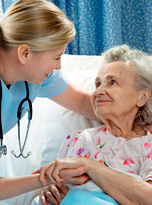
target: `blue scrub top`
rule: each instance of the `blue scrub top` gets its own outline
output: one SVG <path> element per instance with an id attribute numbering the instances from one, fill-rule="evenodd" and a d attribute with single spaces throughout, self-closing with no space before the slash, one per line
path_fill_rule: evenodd
<path id="1" fill-rule="evenodd" d="M 17 111 L 19 104 L 23 98 L 25 98 L 27 94 L 25 85 L 24 81 L 19 81 L 11 85 L 9 91 L 8 89 L 5 85 L 1 79 L 2 85 L 2 109 L 1 111 L 2 115 L 2 119 L 3 135 L 5 134 L 12 128 L 17 124 Z M 29 91 L 29 97 L 32 102 L 33 102 L 36 97 L 52 97 L 57 95 L 61 93 L 67 88 L 68 84 L 68 79 L 65 75 L 62 70 L 54 70 L 54 72 L 48 76 L 50 77 L 45 80 L 44 80 L 42 84 L 38 85 L 28 83 Z M 23 111 L 22 117 L 24 116 L 27 111 L 28 103 L 25 102 L 23 107 L 25 107 Z"/>

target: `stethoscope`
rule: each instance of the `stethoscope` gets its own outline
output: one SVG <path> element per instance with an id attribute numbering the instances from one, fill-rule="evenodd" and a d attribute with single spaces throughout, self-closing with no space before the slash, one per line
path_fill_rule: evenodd
<path id="1" fill-rule="evenodd" d="M 30 150 L 25 156 L 23 153 L 26 143 L 28 135 L 30 124 L 32 117 L 32 103 L 30 99 L 29 98 L 29 91 L 28 84 L 25 80 L 24 82 L 25 82 L 26 91 L 27 95 L 26 96 L 20 103 L 18 107 L 17 114 L 18 122 L 17 120 L 18 128 L 18 141 L 19 145 L 20 153 L 19 155 L 16 155 L 14 151 L 11 151 L 11 154 L 15 155 L 13 156 L 17 158 L 21 157 L 26 158 L 31 155 L 31 154 Z M 28 102 L 29 109 L 26 108 L 28 112 L 28 121 L 26 133 L 24 141 L 23 146 L 21 145 L 20 132 L 20 125 L 21 115 L 24 108 L 23 105 L 26 102 Z M 0 157 L 3 155 L 1 154 L 6 155 L 7 153 L 7 149 L 6 145 L 3 145 L 3 137 L 2 120 L 2 88 L 2 84 L 0 79 L 0 82 L 0 114 Z"/>

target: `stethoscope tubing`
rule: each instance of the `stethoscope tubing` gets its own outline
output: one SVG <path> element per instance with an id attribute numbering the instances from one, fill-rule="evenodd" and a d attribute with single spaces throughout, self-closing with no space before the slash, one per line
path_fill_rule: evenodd
<path id="1" fill-rule="evenodd" d="M 18 107 L 17 114 L 18 122 L 17 120 L 18 128 L 18 139 L 20 154 L 18 155 L 15 154 L 15 151 L 11 151 L 11 155 L 12 154 L 17 158 L 21 157 L 26 158 L 31 155 L 31 154 L 30 150 L 25 156 L 23 153 L 27 140 L 30 126 L 30 124 L 32 117 L 32 103 L 30 99 L 29 98 L 29 91 L 28 84 L 25 80 L 24 82 L 25 82 L 26 91 L 27 95 L 26 96 L 20 103 Z M 20 123 L 22 111 L 22 108 L 23 104 L 27 101 L 29 106 L 28 115 L 28 123 L 26 133 L 24 140 L 23 146 L 21 145 L 20 130 Z M 1 143 L 0 148 L 0 158 L 2 154 L 6 155 L 7 151 L 7 147 L 4 145 L 3 144 L 3 137 L 2 120 L 2 111 L 1 113 L 2 107 L 2 88 L 1 79 L 0 82 L 0 90 L 1 94 L 0 105 L 0 139 Z"/>

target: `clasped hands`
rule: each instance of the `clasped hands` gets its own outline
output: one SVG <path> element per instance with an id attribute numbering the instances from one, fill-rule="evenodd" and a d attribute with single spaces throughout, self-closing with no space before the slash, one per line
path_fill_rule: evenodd
<path id="1" fill-rule="evenodd" d="M 58 204 L 62 201 L 63 197 L 67 194 L 69 190 L 67 186 L 64 184 L 67 184 L 80 185 L 85 183 L 91 178 L 86 174 L 90 166 L 86 165 L 85 166 L 84 158 L 66 158 L 64 159 L 59 159 L 45 165 L 35 172 L 32 174 L 36 174 L 39 173 L 40 175 L 40 180 L 44 186 L 44 187 L 41 191 L 41 201 L 43 205 L 47 205 L 49 203 Z"/>

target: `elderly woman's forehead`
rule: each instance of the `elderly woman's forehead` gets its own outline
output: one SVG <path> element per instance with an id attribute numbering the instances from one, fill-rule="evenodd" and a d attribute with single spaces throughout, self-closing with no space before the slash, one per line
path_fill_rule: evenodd
<path id="1" fill-rule="evenodd" d="M 131 64 L 128 64 L 124 62 L 120 61 L 116 62 L 114 62 L 108 63 L 104 65 L 100 68 L 99 73 L 103 73 L 110 72 L 115 73 L 119 72 L 123 73 L 125 72 L 132 73 L 134 69 L 133 68 Z"/>

